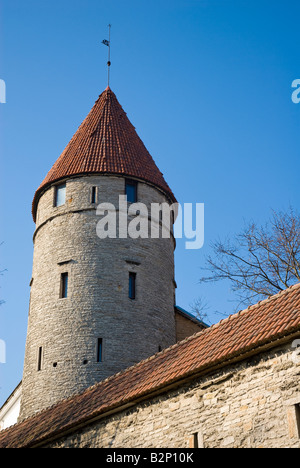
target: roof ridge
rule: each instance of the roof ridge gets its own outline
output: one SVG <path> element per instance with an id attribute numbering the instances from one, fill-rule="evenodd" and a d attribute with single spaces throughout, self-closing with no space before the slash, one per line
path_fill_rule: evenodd
<path id="1" fill-rule="evenodd" d="M 33 446 L 38 443 L 82 423 L 87 423 L 92 419 L 128 404 L 146 397 L 173 385 L 213 371 L 229 364 L 241 361 L 248 356 L 269 350 L 287 342 L 291 336 L 300 336 L 300 284 L 296 284 L 279 293 L 221 321 L 209 328 L 199 332 L 124 370 L 90 387 L 78 394 L 74 394 L 67 399 L 58 402 L 0 433 L 0 447 L 12 447 Z M 235 319 L 239 320 L 235 327 L 225 326 Z M 257 307 L 261 311 L 260 320 L 254 312 Z M 277 307 L 275 300 L 280 301 Z M 175 348 L 179 352 L 172 352 Z M 296 310 L 298 315 L 293 315 Z"/>
<path id="2" fill-rule="evenodd" d="M 202 335 L 209 333 L 213 330 L 218 328 L 222 325 L 241 316 L 250 311 L 276 299 L 280 296 L 287 294 L 294 289 L 300 288 L 300 282 L 280 292 L 244 309 L 234 314 L 232 314 L 209 327 L 193 334 L 153 355 L 150 356 L 106 378 L 79 392 L 72 395 L 67 398 L 55 403 L 35 414 L 34 417 L 58 405 L 58 404 L 66 402 L 73 399 L 74 397 L 78 397 L 93 390 L 97 387 L 109 382 L 118 376 L 125 374 L 142 365 L 152 361 L 161 355 L 162 356 L 166 354 L 170 351 L 184 345 L 188 342 L 198 338 Z M 21 421 L 21 423 L 33 417 L 31 416 Z"/>
<path id="3" fill-rule="evenodd" d="M 188 342 L 193 340 L 204 334 L 211 333 L 211 330 L 218 328 L 225 323 L 235 319 L 248 312 L 264 304 L 277 299 L 281 295 L 287 294 L 292 290 L 300 287 L 300 282 L 280 292 L 261 301 L 256 304 L 249 306 L 249 307 L 234 314 L 229 315 L 227 318 L 223 319 L 209 327 L 205 329 L 195 333 L 172 345 L 166 348 L 161 351 L 156 353 L 121 371 L 108 377 L 104 380 L 96 383 L 92 386 L 82 392 L 83 394 L 90 389 L 94 388 L 103 383 L 109 381 L 115 377 L 128 372 L 131 370 L 155 359 L 160 355 L 163 355 L 167 353 L 171 350 L 181 346 Z"/>
<path id="4" fill-rule="evenodd" d="M 230 320 L 234 320 L 238 317 L 244 314 L 265 304 L 273 301 L 278 299 L 281 296 L 287 294 L 292 290 L 295 289 L 300 288 L 300 282 L 297 282 L 296 284 L 289 287 L 273 295 L 269 296 L 265 299 L 261 300 L 254 304 L 249 305 L 248 307 L 237 312 L 233 314 L 231 314 L 227 317 L 214 324 L 210 327 L 210 329 L 218 326 L 221 324 Z"/>
<path id="5" fill-rule="evenodd" d="M 89 388 L 95 387 L 104 382 L 108 381 L 117 375 L 122 374 L 142 364 L 157 358 L 157 356 L 162 355 L 166 353 L 170 350 L 180 346 L 196 338 L 201 335 L 206 333 L 210 333 L 210 330 L 217 328 L 222 324 L 235 319 L 241 315 L 248 312 L 253 309 L 264 304 L 277 299 L 281 295 L 289 293 L 290 291 L 299 287 L 300 289 L 300 282 L 291 286 L 285 290 L 281 291 L 275 295 L 269 297 L 234 314 L 232 314 L 209 327 L 205 329 L 195 333 L 172 345 L 166 348 L 161 351 L 156 353 L 121 371 L 113 375 L 108 377 L 104 380 L 95 384 Z"/>

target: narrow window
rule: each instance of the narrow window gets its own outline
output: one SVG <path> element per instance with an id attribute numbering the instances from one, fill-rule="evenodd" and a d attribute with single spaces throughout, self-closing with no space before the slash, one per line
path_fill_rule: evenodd
<path id="1" fill-rule="evenodd" d="M 103 342 L 102 338 L 98 338 L 97 343 L 97 362 L 102 362 L 103 358 L 102 360 L 103 350 Z"/>
<path id="2" fill-rule="evenodd" d="M 288 429 L 290 438 L 295 439 L 300 439 L 300 403 L 298 403 L 298 404 L 290 406 L 287 409 L 287 417 Z"/>
<path id="3" fill-rule="evenodd" d="M 62 184 L 55 187 L 55 197 L 54 206 L 58 207 L 64 205 L 66 200 L 66 184 Z"/>
<path id="4" fill-rule="evenodd" d="M 193 433 L 191 437 L 190 435 L 189 442 L 189 448 L 199 448 L 198 439 L 198 433 L 194 433 L 194 435 Z"/>
<path id="5" fill-rule="evenodd" d="M 125 193 L 127 196 L 127 201 L 130 203 L 136 203 L 137 201 L 137 183 L 134 181 L 130 180 L 126 180 L 125 185 Z"/>
<path id="6" fill-rule="evenodd" d="M 296 416 L 296 424 L 298 435 L 299 440 L 300 438 L 300 404 L 299 404 L 295 406 Z"/>
<path id="7" fill-rule="evenodd" d="M 129 272 L 129 298 L 131 299 L 135 299 L 136 297 L 136 273 Z"/>
<path id="8" fill-rule="evenodd" d="M 42 347 L 39 347 L 38 354 L 38 361 L 37 370 L 40 371 L 41 371 L 42 367 Z"/>
<path id="9" fill-rule="evenodd" d="M 62 273 L 61 276 L 60 294 L 60 298 L 67 298 L 68 296 L 68 273 Z"/>
<path id="10" fill-rule="evenodd" d="M 91 203 L 94 204 L 96 203 L 97 199 L 97 187 L 93 186 L 92 188 L 91 199 Z"/>

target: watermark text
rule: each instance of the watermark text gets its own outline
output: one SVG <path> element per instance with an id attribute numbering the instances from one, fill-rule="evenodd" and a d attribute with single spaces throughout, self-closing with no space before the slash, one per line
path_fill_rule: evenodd
<path id="1" fill-rule="evenodd" d="M 4 80 L 0 79 L 0 103 L 5 104 L 6 102 L 6 84 Z"/>
<path id="2" fill-rule="evenodd" d="M 0 363 L 5 364 L 6 362 L 6 345 L 5 341 L 0 339 Z"/>
<path id="3" fill-rule="evenodd" d="M 298 340 L 294 340 L 292 344 L 292 348 L 295 349 L 295 350 L 292 355 L 292 361 L 296 364 L 300 364 L 300 339 L 296 339 Z"/>
<path id="4" fill-rule="evenodd" d="M 177 239 L 186 238 L 185 249 L 201 249 L 204 244 L 204 203 L 185 203 L 181 205 L 177 203 L 170 205 L 167 203 L 151 203 L 151 208 L 140 202 L 128 204 L 126 195 L 119 195 L 119 204 L 117 207 L 110 203 L 102 203 L 97 206 L 96 215 L 102 218 L 97 223 L 96 231 L 99 238 L 102 239 L 109 238 L 114 239 L 118 238 L 147 239 L 169 238 L 172 236 Z"/>
<path id="5" fill-rule="evenodd" d="M 292 88 L 296 88 L 293 92 L 291 98 L 292 98 L 292 102 L 296 104 L 300 103 L 300 79 L 295 79 L 292 83 Z"/>

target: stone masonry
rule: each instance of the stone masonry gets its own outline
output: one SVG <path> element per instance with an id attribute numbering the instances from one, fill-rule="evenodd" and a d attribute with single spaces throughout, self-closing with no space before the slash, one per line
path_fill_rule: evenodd
<path id="1" fill-rule="evenodd" d="M 69 178 L 66 185 L 66 203 L 58 208 L 53 205 L 55 185 L 47 189 L 41 196 L 38 206 L 36 230 L 34 236 L 34 253 L 29 317 L 23 379 L 23 390 L 20 419 L 21 420 L 108 377 L 175 343 L 175 326 L 174 309 L 175 293 L 174 270 L 174 254 L 175 242 L 172 234 L 167 239 L 100 239 L 96 233 L 96 225 L 100 218 L 96 214 L 96 207 L 98 203 L 109 202 L 118 207 L 120 195 L 124 195 L 126 178 L 104 175 Z M 138 201 L 146 204 L 149 209 L 151 203 L 169 202 L 167 198 L 159 189 L 140 181 L 138 185 Z M 128 282 L 129 272 L 136 273 L 137 295 L 135 301 L 128 298 Z M 68 298 L 60 298 L 60 274 L 68 272 Z M 97 338 L 103 339 L 103 362 L 97 362 Z M 97 187 L 97 203 L 91 203 L 91 192 L 93 186 Z M 41 371 L 37 369 L 40 349 L 42 353 Z"/>
<path id="2" fill-rule="evenodd" d="M 45 442 L 43 446 L 54 448 L 89 448 L 186 448 L 195 446 L 195 440 L 199 448 L 300 448 L 300 423 L 299 418 L 300 392 L 299 383 L 300 367 L 293 355 L 292 342 L 288 344 L 249 358 L 238 364 L 228 366 L 217 372 L 194 380 L 174 389 L 167 391 L 161 395 L 136 404 L 131 408 L 106 417 L 94 423 L 50 443 Z"/>

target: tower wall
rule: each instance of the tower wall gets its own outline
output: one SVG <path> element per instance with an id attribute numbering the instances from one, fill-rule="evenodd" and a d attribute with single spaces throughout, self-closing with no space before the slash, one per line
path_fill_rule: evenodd
<path id="1" fill-rule="evenodd" d="M 53 206 L 55 186 L 48 188 L 41 196 L 38 205 L 36 230 L 34 236 L 34 251 L 30 306 L 23 378 L 23 391 L 20 416 L 21 420 L 110 376 L 175 343 L 175 327 L 174 308 L 175 294 L 174 271 L 174 237 L 154 239 L 100 239 L 95 232 L 100 217 L 95 214 L 97 203 L 109 202 L 118 207 L 119 196 L 125 193 L 125 178 L 105 175 L 70 178 L 66 182 L 66 203 L 58 208 Z M 147 204 L 169 202 L 163 193 L 154 187 L 138 181 L 138 201 Z M 136 299 L 130 299 L 128 295 L 129 272 L 136 272 Z M 68 273 L 68 298 L 60 298 L 61 273 Z M 97 362 L 97 342 L 102 339 L 102 362 Z M 91 204 L 91 191 L 94 186 L 98 188 L 96 204 Z"/>

